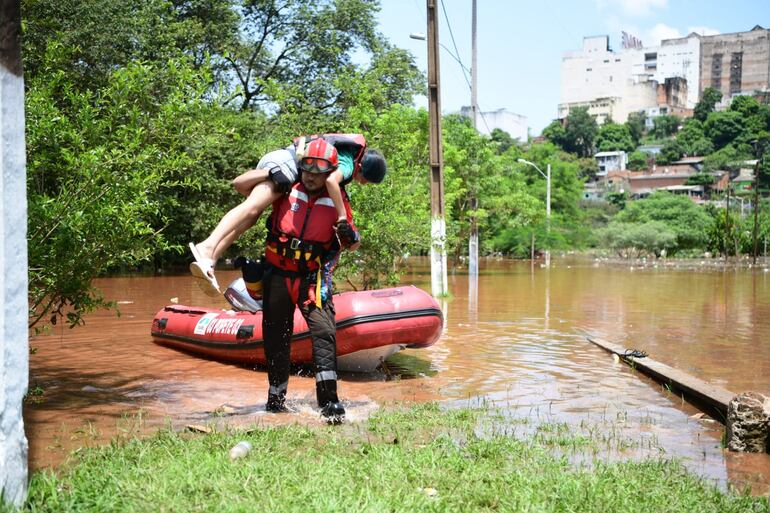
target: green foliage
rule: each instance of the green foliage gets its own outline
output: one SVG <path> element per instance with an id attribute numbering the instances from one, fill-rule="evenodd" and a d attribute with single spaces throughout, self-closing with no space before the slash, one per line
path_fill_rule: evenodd
<path id="1" fill-rule="evenodd" d="M 745 129 L 744 125 L 745 121 L 742 114 L 736 111 L 723 111 L 710 114 L 704 124 L 704 130 L 705 134 L 712 142 L 716 149 L 721 149 L 742 135 Z"/>
<path id="2" fill-rule="evenodd" d="M 645 133 L 646 121 L 646 114 L 643 112 L 633 112 L 629 114 L 625 126 L 627 127 L 635 146 L 638 146 Z"/>
<path id="3" fill-rule="evenodd" d="M 510 149 L 513 146 L 517 144 L 517 141 L 513 139 L 509 133 L 505 131 L 498 128 L 494 128 L 491 133 L 490 136 L 493 142 L 497 143 L 497 153 L 499 154 L 504 153 Z"/>
<path id="4" fill-rule="evenodd" d="M 568 146 L 567 137 L 567 133 L 561 121 L 557 119 L 553 121 L 546 127 L 542 130 L 542 136 L 552 143 L 564 149 Z"/>
<path id="5" fill-rule="evenodd" d="M 702 122 L 694 118 L 686 120 L 683 127 L 677 135 L 677 141 L 684 153 L 689 156 L 703 156 L 712 153 L 714 149 L 713 143 L 706 137 Z"/>
<path id="6" fill-rule="evenodd" d="M 669 252 L 677 249 L 677 235 L 664 221 L 648 221 L 643 223 L 623 222 L 614 222 L 600 231 L 600 237 L 606 246 L 614 251 L 623 258 L 636 258 L 648 255 L 658 257 L 662 256 L 664 251 Z"/>
<path id="7" fill-rule="evenodd" d="M 622 125 L 614 123 L 606 123 L 599 128 L 596 140 L 596 145 L 599 151 L 622 151 L 631 152 L 636 146 L 626 123 Z"/>
<path id="8" fill-rule="evenodd" d="M 65 73 L 56 70 L 58 59 L 68 57 L 61 47 L 52 44 L 44 67 L 51 72 L 31 77 L 26 99 L 28 170 L 30 327 L 65 314 L 70 325 L 80 324 L 84 313 L 107 304 L 91 283 L 92 278 L 110 269 L 134 267 L 168 245 L 155 226 L 162 187 L 178 178 L 178 184 L 190 185 L 193 181 L 183 178 L 193 163 L 184 148 L 196 129 L 193 121 L 202 104 L 201 97 L 207 77 L 193 72 L 184 62 L 172 61 L 163 66 L 137 64 L 115 71 L 105 87 L 94 93 L 77 91 Z"/>
<path id="9" fill-rule="evenodd" d="M 651 157 L 649 153 L 640 151 L 634 151 L 629 155 L 627 168 L 634 171 L 647 170 L 649 166 L 648 160 L 649 161 Z"/>
<path id="10" fill-rule="evenodd" d="M 562 147 L 569 152 L 573 152 L 582 157 L 587 157 L 593 155 L 594 145 L 598 130 L 598 126 L 594 117 L 589 114 L 587 107 L 578 107 L 570 111 L 566 121 L 566 146 Z"/>
<path id="11" fill-rule="evenodd" d="M 722 93 L 718 90 L 708 86 L 702 93 L 699 101 L 694 108 L 694 118 L 702 122 L 705 122 L 708 116 L 714 111 L 716 104 L 720 102 L 722 98 Z"/>
<path id="12" fill-rule="evenodd" d="M 652 136 L 659 138 L 665 138 L 676 134 L 681 121 L 677 116 L 671 115 L 662 115 L 656 117 L 653 119 L 654 127 L 652 131 Z"/>
<path id="13" fill-rule="evenodd" d="M 581 157 L 588 157 L 593 155 L 594 147 L 594 141 L 596 140 L 599 128 L 594 117 L 588 114 L 588 107 L 579 107 L 571 110 L 563 125 L 558 119 L 554 121 L 544 129 L 542 135 L 548 140 L 562 149 L 567 152 L 575 153 Z"/>
<path id="14" fill-rule="evenodd" d="M 738 171 L 745 160 L 753 158 L 750 154 L 740 152 L 733 145 L 728 145 L 705 157 L 703 167 L 703 171 L 710 172 L 721 170 L 734 171 Z"/>
<path id="15" fill-rule="evenodd" d="M 705 246 L 706 240 L 705 233 L 709 223 L 709 219 L 702 209 L 686 197 L 674 195 L 666 192 L 657 192 L 646 198 L 629 204 L 618 215 L 616 220 L 621 223 L 645 224 L 654 221 L 659 221 L 664 223 L 668 229 L 676 235 L 675 245 L 670 248 L 670 252 L 701 249 Z"/>
<path id="16" fill-rule="evenodd" d="M 733 99 L 728 110 L 740 113 L 745 119 L 758 114 L 760 110 L 760 104 L 756 99 L 750 96 L 741 95 L 734 98 Z"/>
<path id="17" fill-rule="evenodd" d="M 684 149 L 677 139 L 669 139 L 664 144 L 656 158 L 656 162 L 660 164 L 667 164 L 681 159 L 684 154 Z"/>
<path id="18" fill-rule="evenodd" d="M 399 274 L 396 265 L 403 255 L 423 252 L 429 247 L 430 231 L 429 176 L 427 172 L 428 122 L 426 111 L 395 105 L 379 116 L 366 135 L 369 146 L 379 149 L 386 156 L 388 164 L 388 173 L 384 182 L 378 185 L 350 184 L 347 189 L 350 196 L 356 224 L 361 233 L 362 241 L 361 247 L 355 253 L 345 252 L 335 273 L 337 279 L 346 281 L 356 289 L 375 288 L 396 283 Z"/>
<path id="19" fill-rule="evenodd" d="M 715 176 L 709 173 L 699 172 L 687 178 L 685 185 L 697 185 L 710 186 L 715 183 Z"/>
<path id="20" fill-rule="evenodd" d="M 206 55 L 212 53 L 237 34 L 239 20 L 231 0 L 212 0 L 189 2 L 172 2 L 163 0 L 22 0 L 22 15 L 24 27 L 23 50 L 25 73 L 28 78 L 45 72 L 47 47 L 54 43 L 72 51 L 68 58 L 57 62 L 58 70 L 69 76 L 73 87 L 78 90 L 97 89 L 105 86 L 114 70 L 135 61 L 162 62 L 170 58 L 191 57 L 195 67 L 207 64 Z"/>
<path id="21" fill-rule="evenodd" d="M 620 210 L 624 209 L 627 203 L 628 199 L 628 193 L 624 191 L 625 192 L 611 192 L 607 193 L 607 201 L 611 204 L 615 206 Z"/>

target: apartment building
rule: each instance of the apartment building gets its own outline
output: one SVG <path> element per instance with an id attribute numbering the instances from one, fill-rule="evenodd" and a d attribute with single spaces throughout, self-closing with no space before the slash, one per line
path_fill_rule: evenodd
<path id="1" fill-rule="evenodd" d="M 560 103 L 558 107 L 558 118 L 565 118 L 574 107 L 587 107 L 600 124 L 609 116 L 616 122 L 625 122 L 630 112 L 644 111 L 650 117 L 665 114 L 690 116 L 705 87 L 714 87 L 723 93 L 722 106 L 726 106 L 735 95 L 770 91 L 770 30 L 756 25 L 751 31 L 707 36 L 692 33 L 685 37 L 661 41 L 660 46 L 642 47 L 640 43 L 616 52 L 610 49 L 608 36 L 585 36 L 581 50 L 565 52 L 562 59 Z"/>
<path id="2" fill-rule="evenodd" d="M 700 53 L 700 75 L 699 88 L 701 92 L 709 86 L 722 92 L 723 96 L 722 104 L 726 106 L 735 95 L 752 94 L 758 91 L 768 91 L 770 83 L 770 30 L 757 25 L 751 31 L 702 37 Z"/>

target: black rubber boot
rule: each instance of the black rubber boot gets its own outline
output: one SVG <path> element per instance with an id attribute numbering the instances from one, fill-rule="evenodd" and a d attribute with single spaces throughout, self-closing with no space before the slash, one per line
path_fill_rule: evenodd
<path id="1" fill-rule="evenodd" d="M 285 403 L 285 396 L 283 395 L 269 394 L 268 397 L 265 409 L 269 412 L 276 413 L 280 413 L 289 412 L 290 410 Z"/>
<path id="2" fill-rule="evenodd" d="M 344 421 L 345 417 L 345 410 L 341 402 L 338 401 L 334 402 L 330 402 L 321 408 L 321 414 L 324 418 L 328 424 L 336 425 L 340 424 Z"/>

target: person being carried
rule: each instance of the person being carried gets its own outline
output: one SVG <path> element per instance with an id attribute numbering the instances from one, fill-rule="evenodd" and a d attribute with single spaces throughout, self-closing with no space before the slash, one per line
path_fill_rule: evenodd
<path id="1" fill-rule="evenodd" d="M 266 269 L 263 279 L 263 334 L 269 385 L 266 410 L 275 413 L 288 411 L 285 403 L 290 371 L 290 343 L 293 331 L 294 311 L 297 306 L 308 325 L 311 336 L 316 387 L 316 399 L 322 415 L 330 423 L 336 424 L 344 420 L 345 410 L 337 394 L 336 330 L 335 313 L 332 296 L 332 275 L 342 249 L 355 248 L 359 241 L 359 235 L 353 223 L 352 214 L 347 198 L 342 197 L 345 214 L 344 223 L 339 223 L 337 212 L 327 188 L 328 175 L 337 167 L 337 150 L 321 138 L 310 143 L 309 151 L 314 155 L 314 165 L 301 165 L 301 180 L 291 188 L 289 194 L 280 196 L 274 203 L 268 223 L 264 260 Z"/>
<path id="2" fill-rule="evenodd" d="M 335 207 L 338 222 L 342 223 L 346 217 L 343 196 L 344 186 L 354 180 L 360 183 L 381 183 L 387 171 L 385 159 L 377 150 L 367 149 L 365 137 L 359 134 L 328 134 L 320 136 L 298 137 L 291 146 L 268 153 L 262 157 L 256 168 L 247 171 L 235 178 L 232 183 L 236 190 L 247 199 L 225 214 L 208 238 L 198 243 L 188 243 L 194 259 L 189 268 L 201 288 L 208 296 L 217 297 L 221 292 L 213 270 L 216 262 L 231 244 L 256 222 L 263 211 L 283 194 L 287 192 L 297 180 L 299 166 L 324 166 L 324 158 L 311 143 L 320 139 L 327 141 L 337 150 L 338 166 L 326 170 L 326 186 Z"/>

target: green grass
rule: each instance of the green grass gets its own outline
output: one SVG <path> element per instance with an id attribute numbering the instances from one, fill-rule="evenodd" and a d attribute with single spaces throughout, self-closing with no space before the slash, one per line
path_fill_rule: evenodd
<path id="1" fill-rule="evenodd" d="M 580 450 L 604 443 L 582 433 L 571 435 L 568 426 L 559 424 L 539 426 L 537 435 L 512 436 L 499 429 L 490 429 L 490 412 L 470 409 L 445 410 L 434 404 L 377 412 L 367 422 L 336 427 L 298 426 L 260 428 L 249 432 L 181 433 L 163 429 L 150 439 L 124 439 L 107 446 L 79 451 L 59 476 L 47 471 L 33 475 L 25 511 L 132 512 L 162 511 L 263 512 L 517 511 L 556 512 L 770 512 L 769 500 L 722 492 L 687 472 L 678 462 L 658 460 L 617 463 L 594 462 L 589 467 L 572 464 L 558 449 Z M 249 440 L 255 448 L 244 458 L 231 462 L 227 451 L 241 439 Z"/>

